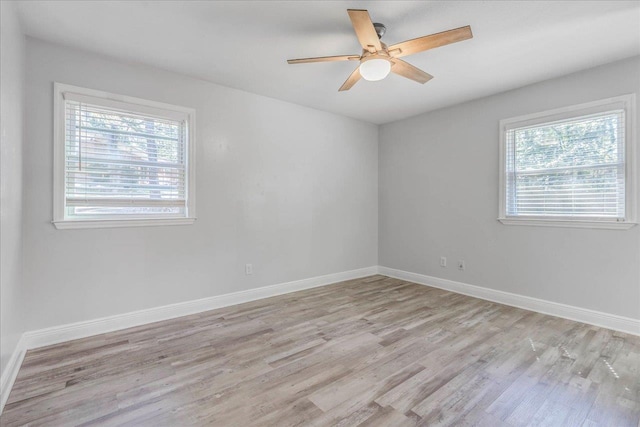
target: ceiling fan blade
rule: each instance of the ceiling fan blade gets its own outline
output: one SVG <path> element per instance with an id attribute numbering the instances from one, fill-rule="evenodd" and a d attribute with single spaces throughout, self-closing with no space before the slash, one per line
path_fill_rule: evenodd
<path id="1" fill-rule="evenodd" d="M 396 58 L 392 59 L 393 64 L 391 68 L 391 72 L 397 74 L 415 81 L 419 83 L 423 84 L 433 78 L 433 76 L 406 62 Z"/>
<path id="2" fill-rule="evenodd" d="M 360 80 L 361 76 L 359 69 L 359 67 L 358 66 L 338 90 L 340 91 L 344 91 L 348 90 L 352 87 Z"/>
<path id="3" fill-rule="evenodd" d="M 358 39 L 363 49 L 372 53 L 382 50 L 382 47 L 379 38 L 371 20 L 367 10 L 348 9 L 348 13 Z M 373 48 L 374 52 L 371 52 Z"/>
<path id="4" fill-rule="evenodd" d="M 446 31 L 402 42 L 388 47 L 389 52 L 399 49 L 399 52 L 392 55 L 395 57 L 401 57 L 453 43 L 469 39 L 473 37 L 470 26 L 466 26 Z"/>
<path id="5" fill-rule="evenodd" d="M 304 63 L 323 62 L 341 61 L 352 60 L 359 60 L 361 56 L 357 55 L 343 55 L 341 56 L 336 56 L 316 57 L 310 58 L 292 59 L 286 60 L 290 64 L 296 64 Z"/>

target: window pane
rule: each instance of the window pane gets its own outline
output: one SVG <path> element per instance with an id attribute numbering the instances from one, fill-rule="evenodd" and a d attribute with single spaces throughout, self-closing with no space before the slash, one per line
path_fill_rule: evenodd
<path id="1" fill-rule="evenodd" d="M 512 129 L 507 132 L 507 201 L 507 216 L 529 216 L 583 218 L 625 218 L 625 206 L 624 111 L 618 110 L 599 114 L 579 117 L 567 120 Z"/>
<path id="2" fill-rule="evenodd" d="M 65 120 L 65 184 L 67 216 L 89 216 L 158 215 L 179 216 L 185 212 L 186 173 L 185 150 L 185 124 L 182 122 L 147 116 L 74 101 L 67 101 Z"/>
<path id="3" fill-rule="evenodd" d="M 620 112 L 597 117 L 593 117 L 515 130 L 515 154 L 517 171 L 529 171 L 561 167 L 582 166 L 591 166 L 619 162 L 619 131 L 623 130 L 620 126 Z"/>

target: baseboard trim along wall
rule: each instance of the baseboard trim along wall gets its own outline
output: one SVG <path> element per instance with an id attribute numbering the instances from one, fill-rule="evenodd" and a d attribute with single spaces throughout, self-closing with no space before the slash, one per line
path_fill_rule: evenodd
<path id="1" fill-rule="evenodd" d="M 541 313 L 589 324 L 610 329 L 635 335 L 640 335 L 640 319 L 634 319 L 597 311 L 535 298 L 459 282 L 391 268 L 379 266 L 377 270 L 379 274 L 415 283 L 433 287 L 490 301 Z"/>
<path id="2" fill-rule="evenodd" d="M 27 350 L 114 331 L 202 312 L 275 296 L 349 280 L 360 278 L 377 274 L 377 265 L 364 268 L 320 276 L 273 285 L 168 305 L 91 320 L 25 332 L 22 336 L 0 380 L 0 414 L 1 414 Z"/>
<path id="3" fill-rule="evenodd" d="M 4 370 L 0 379 L 0 414 L 1 414 L 9 396 L 12 387 L 15 381 L 23 360 L 26 353 L 26 350 L 22 337 L 16 347 Z"/>
<path id="4" fill-rule="evenodd" d="M 520 295 L 430 276 L 381 266 L 373 266 L 364 268 L 289 282 L 158 307 L 38 330 L 26 332 L 22 336 L 0 380 L 0 414 L 1 414 L 27 350 L 91 336 L 202 312 L 298 291 L 378 274 L 499 303 L 636 335 L 640 335 L 640 320 L 610 314 Z"/>

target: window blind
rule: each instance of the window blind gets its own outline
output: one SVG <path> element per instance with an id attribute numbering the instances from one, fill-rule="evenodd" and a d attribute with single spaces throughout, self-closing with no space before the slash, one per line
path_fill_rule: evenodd
<path id="1" fill-rule="evenodd" d="M 186 209 L 186 120 L 151 116 L 117 108 L 73 100 L 65 100 L 65 206 L 68 216 L 83 217 L 125 216 L 129 217 L 170 216 L 184 216 Z"/>
<path id="2" fill-rule="evenodd" d="M 606 219 L 625 220 L 625 119 L 624 110 L 615 110 L 548 123 L 541 123 L 529 126 L 506 129 L 506 215 L 513 217 L 519 216 Z"/>

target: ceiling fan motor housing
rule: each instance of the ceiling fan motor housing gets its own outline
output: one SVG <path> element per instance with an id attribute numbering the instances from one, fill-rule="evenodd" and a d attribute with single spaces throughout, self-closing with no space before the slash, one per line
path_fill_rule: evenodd
<path id="1" fill-rule="evenodd" d="M 373 23 L 373 25 L 377 34 L 380 40 L 385 33 L 386 31 L 386 28 L 384 24 L 380 23 Z"/>

